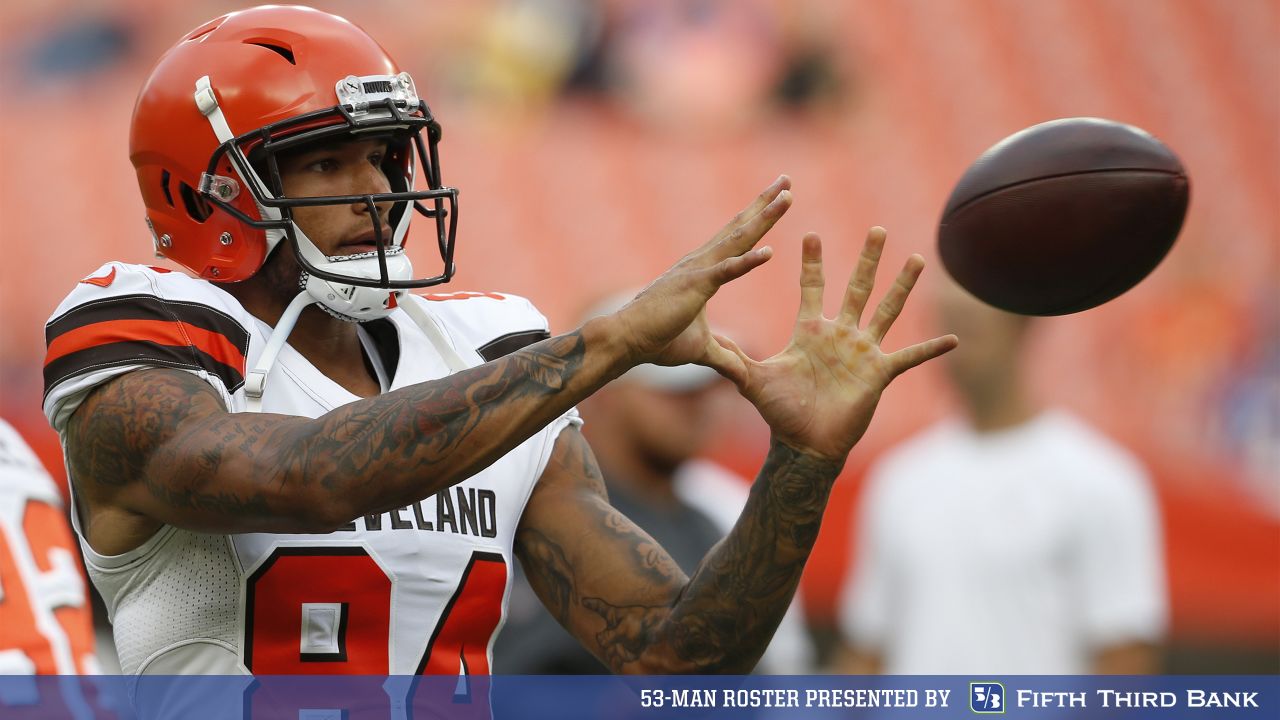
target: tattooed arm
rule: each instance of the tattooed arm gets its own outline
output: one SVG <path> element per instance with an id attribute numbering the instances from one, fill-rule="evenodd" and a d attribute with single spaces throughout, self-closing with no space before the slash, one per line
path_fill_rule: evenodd
<path id="1" fill-rule="evenodd" d="M 289 416 L 227 413 L 210 387 L 182 371 L 155 369 L 135 371 L 109 381 L 93 391 L 70 418 L 66 431 L 68 459 L 78 493 L 87 505 L 86 530 L 89 543 L 101 553 L 118 553 L 137 546 L 162 523 L 208 532 L 327 532 L 359 515 L 404 506 L 477 473 L 615 376 L 638 362 L 733 362 L 728 350 L 707 351 L 715 344 L 706 328 L 703 306 L 720 286 L 768 260 L 769 251 L 751 249 L 790 205 L 789 180 L 782 176 L 700 248 L 689 254 L 619 312 L 587 322 L 579 331 L 538 343 L 499 360 L 437 380 L 351 403 L 314 420 Z"/>
<path id="2" fill-rule="evenodd" d="M 67 425 L 68 462 L 79 491 L 89 504 L 88 538 L 100 553 L 135 546 L 162 523 L 208 532 L 326 532 L 359 515 L 407 505 L 476 473 L 570 407 L 573 399 L 588 394 L 617 370 L 606 348 L 589 368 L 584 330 L 548 340 L 499 360 L 448 377 L 346 405 L 318 419 L 269 414 L 227 413 L 214 389 L 197 377 L 179 370 L 159 369 L 130 372 L 95 389 L 74 413 Z"/>
<path id="3" fill-rule="evenodd" d="M 517 537 L 517 552 L 532 587 L 558 621 L 613 672 L 639 674 L 692 673 L 747 673 L 755 666 L 789 606 L 816 536 L 826 500 L 840 465 L 775 444 L 757 478 L 742 516 L 730 534 L 712 549 L 689 579 L 655 540 L 609 504 L 594 456 L 576 428 L 562 431 L 553 458 L 528 503 Z"/>
<path id="4" fill-rule="evenodd" d="M 822 317 L 821 246 L 815 234 L 804 238 L 800 313 L 792 341 L 783 352 L 763 362 L 753 361 L 724 338 L 717 341 L 741 361 L 725 370 L 770 426 L 774 440 L 742 514 L 732 531 L 707 554 L 689 579 L 655 541 L 609 505 L 593 455 L 576 431 L 562 432 L 553 459 L 526 507 L 517 538 L 517 550 L 532 587 L 558 620 L 612 670 L 627 673 L 749 672 L 760 658 L 788 607 L 817 534 L 831 488 L 850 450 L 866 429 L 884 388 L 897 375 L 956 346 L 954 336 L 938 338 L 886 355 L 878 346 L 900 311 L 924 264 L 918 256 L 911 257 L 864 330 L 859 326 L 884 241 L 883 229 L 871 231 L 837 319 Z"/>

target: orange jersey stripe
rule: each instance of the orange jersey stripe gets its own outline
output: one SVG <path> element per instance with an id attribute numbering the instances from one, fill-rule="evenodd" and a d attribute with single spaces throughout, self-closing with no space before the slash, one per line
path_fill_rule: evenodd
<path id="1" fill-rule="evenodd" d="M 499 293 L 489 292 L 461 291 L 450 293 L 436 293 L 420 295 L 423 299 L 434 302 L 457 300 L 465 300 L 473 298 L 485 297 L 498 300 L 504 300 L 507 298 Z"/>
<path id="2" fill-rule="evenodd" d="M 240 351 L 225 335 L 183 322 L 171 320 L 143 320 L 131 319 L 106 321 L 87 325 L 71 330 L 57 337 L 49 344 L 45 362 L 45 366 L 62 357 L 77 351 L 121 341 L 146 341 L 169 346 L 194 346 L 219 362 L 236 369 L 242 369 L 245 364 L 245 357 Z"/>

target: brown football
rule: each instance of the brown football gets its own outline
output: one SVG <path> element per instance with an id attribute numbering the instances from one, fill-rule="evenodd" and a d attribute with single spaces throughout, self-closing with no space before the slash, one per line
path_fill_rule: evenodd
<path id="1" fill-rule="evenodd" d="M 951 276 L 972 294 L 995 307 L 1026 315 L 1064 315 L 1094 307 L 1121 295 L 1148 275 L 1168 253 L 1182 226 L 1189 199 L 1189 180 L 1179 158 L 1153 135 L 1133 126 L 1098 118 L 1066 118 L 1035 125 L 1007 137 L 983 153 L 960 178 L 943 210 L 938 237 L 940 257 Z"/>

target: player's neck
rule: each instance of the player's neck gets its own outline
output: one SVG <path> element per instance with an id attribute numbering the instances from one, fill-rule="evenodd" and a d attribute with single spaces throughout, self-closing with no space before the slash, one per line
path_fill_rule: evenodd
<path id="1" fill-rule="evenodd" d="M 303 311 L 294 330 L 289 337 L 289 344 L 327 377 L 359 397 L 368 397 L 379 394 L 380 386 L 366 360 L 363 346 L 359 338 L 357 324 L 337 319 L 325 312 L 315 304 Z"/>
<path id="2" fill-rule="evenodd" d="M 358 324 L 336 319 L 314 304 L 303 310 L 286 341 L 323 374 L 353 394 L 363 398 L 380 393 L 380 385 L 365 359 L 364 350 L 358 335 Z M 275 328 L 289 303 L 297 293 L 291 295 L 274 291 L 268 283 L 256 282 L 257 277 L 226 288 L 251 314 Z"/>
<path id="3" fill-rule="evenodd" d="M 1010 429 L 1024 424 L 1030 421 L 1040 413 L 1041 409 L 1040 405 L 1034 401 L 1019 383 L 1011 383 L 992 392 L 972 395 L 966 398 L 966 407 L 970 423 L 976 433 L 992 433 Z"/>

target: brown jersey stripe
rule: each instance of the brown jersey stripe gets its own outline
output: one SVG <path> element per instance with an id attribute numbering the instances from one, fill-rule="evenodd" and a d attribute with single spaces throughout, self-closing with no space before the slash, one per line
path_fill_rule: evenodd
<path id="1" fill-rule="evenodd" d="M 223 335 L 243 355 L 247 354 L 249 333 L 242 325 L 229 315 L 206 305 L 184 301 L 166 300 L 147 294 L 132 294 L 102 299 L 81 304 L 46 324 L 46 344 L 50 345 L 61 336 L 78 328 L 102 322 L 118 320 L 145 320 L 178 322 Z"/>
<path id="2" fill-rule="evenodd" d="M 45 364 L 49 364 L 66 355 L 93 347 L 121 341 L 148 341 L 167 346 L 191 345 L 203 351 L 219 362 L 232 367 L 243 368 L 245 364 L 245 356 L 224 335 L 181 322 L 154 320 L 114 320 L 82 326 L 63 333 L 49 343 Z"/>
<path id="3" fill-rule="evenodd" d="M 549 332 L 542 329 L 537 329 L 509 333 L 489 341 L 477 350 L 486 362 L 496 359 L 517 351 L 529 345 L 550 338 Z"/>
<path id="4" fill-rule="evenodd" d="M 243 384 L 243 366 L 235 367 L 227 365 L 194 345 L 169 345 L 143 340 L 121 340 L 66 353 L 46 363 L 44 367 L 44 392 L 45 396 L 61 382 L 78 375 L 107 368 L 134 365 L 202 370 L 219 377 L 227 391 L 233 393 Z"/>

